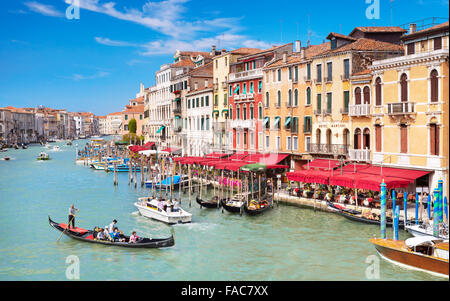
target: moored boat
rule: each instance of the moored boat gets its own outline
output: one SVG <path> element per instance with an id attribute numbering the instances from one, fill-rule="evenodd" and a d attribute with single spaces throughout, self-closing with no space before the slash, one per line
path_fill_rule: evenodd
<path id="1" fill-rule="evenodd" d="M 245 202 L 244 203 L 245 195 L 243 194 L 237 194 L 231 199 L 223 199 L 221 200 L 222 206 L 225 210 L 231 213 L 241 213 L 243 209 Z"/>
<path id="2" fill-rule="evenodd" d="M 159 200 L 147 197 L 140 198 L 134 204 L 137 208 L 142 216 L 160 221 L 168 224 L 189 223 L 192 221 L 192 214 L 186 211 L 181 208 L 174 208 L 169 206 L 164 210 L 158 207 L 158 201 Z"/>
<path id="3" fill-rule="evenodd" d="M 55 151 L 60 151 L 60 147 L 57 145 L 53 147 L 52 150 Z"/>
<path id="4" fill-rule="evenodd" d="M 106 245 L 130 248 L 157 248 L 170 247 L 174 245 L 175 243 L 173 235 L 168 238 L 139 238 L 136 243 L 129 243 L 129 236 L 121 235 L 121 239 L 122 238 L 126 240 L 123 242 L 114 242 L 106 240 L 102 240 L 94 239 L 94 231 L 76 227 L 67 229 L 67 224 L 54 222 L 49 215 L 49 224 L 54 228 L 71 238 L 81 241 Z"/>
<path id="5" fill-rule="evenodd" d="M 196 198 L 196 202 L 202 207 L 214 209 L 214 208 L 218 208 L 222 205 L 222 201 L 221 200 L 220 201 L 218 196 L 216 196 L 211 199 L 206 201 L 201 199 L 197 196 Z"/>
<path id="6" fill-rule="evenodd" d="M 273 203 L 272 198 L 268 198 L 260 200 L 261 201 L 253 200 L 249 201 L 248 205 L 244 203 L 244 211 L 249 215 L 257 215 L 262 213 L 268 210 L 273 208 Z"/>
<path id="7" fill-rule="evenodd" d="M 383 259 L 390 261 L 395 264 L 418 270 L 424 271 L 438 276 L 449 277 L 449 266 L 448 255 L 449 245 L 448 240 L 444 242 L 444 241 L 431 236 L 423 236 L 410 238 L 404 241 L 387 239 L 381 239 L 373 238 L 369 240 L 375 247 L 377 251 Z"/>
<path id="8" fill-rule="evenodd" d="M 431 226 L 429 223 L 422 223 L 415 225 L 416 224 L 406 226 L 406 230 L 414 236 L 416 237 L 425 236 L 434 236 L 432 224 Z M 437 238 L 447 240 L 449 239 L 448 226 L 449 225 L 443 224 L 444 227 L 440 227 L 439 232 Z"/>
<path id="9" fill-rule="evenodd" d="M 109 165 L 107 169 L 110 171 L 123 172 L 128 172 L 129 170 L 129 166 L 126 164 L 121 164 L 114 167 L 114 165 Z M 134 166 L 132 169 L 133 171 L 136 170 L 136 172 L 140 172 L 140 166 Z"/>

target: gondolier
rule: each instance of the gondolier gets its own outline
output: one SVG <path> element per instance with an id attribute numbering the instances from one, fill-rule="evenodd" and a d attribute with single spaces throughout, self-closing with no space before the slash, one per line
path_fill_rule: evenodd
<path id="1" fill-rule="evenodd" d="M 75 216 L 78 211 L 79 213 L 79 211 L 76 207 L 75 209 L 73 203 L 69 209 L 68 222 L 68 226 L 70 229 L 70 224 L 72 224 L 72 228 L 75 228 Z"/>

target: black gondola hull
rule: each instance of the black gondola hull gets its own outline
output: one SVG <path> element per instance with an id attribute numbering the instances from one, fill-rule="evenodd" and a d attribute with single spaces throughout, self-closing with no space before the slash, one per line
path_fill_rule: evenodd
<path id="1" fill-rule="evenodd" d="M 221 202 L 223 208 L 227 211 L 231 213 L 240 213 L 241 211 L 241 207 L 231 206 L 227 205 L 226 202 L 227 201 L 226 199 L 222 199 Z"/>
<path id="2" fill-rule="evenodd" d="M 343 211 L 337 211 L 337 215 L 338 214 L 345 217 L 350 220 L 368 224 L 371 224 L 380 226 L 380 222 L 381 223 L 379 220 L 375 220 L 369 219 L 351 214 Z M 393 227 L 393 223 L 391 219 L 387 218 L 386 221 L 386 226 L 389 227 Z M 404 229 L 404 227 L 403 223 L 399 222 L 399 229 Z"/>
<path id="3" fill-rule="evenodd" d="M 221 205 L 221 201 L 218 202 L 206 201 L 201 200 L 199 197 L 196 197 L 196 201 L 199 205 L 203 207 L 212 209 L 219 208 Z"/>
<path id="4" fill-rule="evenodd" d="M 99 244 L 118 247 L 133 248 L 159 248 L 170 247 L 175 244 L 173 234 L 170 238 L 158 239 L 154 239 L 144 238 L 136 243 L 118 242 L 114 242 L 99 240 L 95 240 L 89 237 L 93 235 L 93 230 L 88 230 L 84 233 L 79 233 L 68 230 L 64 231 L 65 229 L 60 226 L 49 217 L 49 222 L 50 226 L 63 233 L 67 236 L 76 240 L 86 242 Z M 127 240 L 130 237 L 124 236 Z"/>

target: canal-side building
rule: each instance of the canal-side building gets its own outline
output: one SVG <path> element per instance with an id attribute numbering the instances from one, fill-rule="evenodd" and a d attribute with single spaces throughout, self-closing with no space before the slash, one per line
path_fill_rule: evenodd
<path id="1" fill-rule="evenodd" d="M 371 27 L 370 32 L 378 32 L 376 36 L 359 37 L 355 34 L 361 31 L 353 31 L 350 36 L 334 33 L 330 33 L 327 37 L 330 42 L 330 50 L 313 57 L 308 67 L 311 71 L 311 85 L 312 105 L 314 110 L 312 118 L 312 141 L 310 153 L 313 157 L 351 159 L 359 159 L 350 157 L 355 146 L 353 139 L 360 136 L 350 134 L 352 130 L 352 122 L 349 117 L 350 103 L 352 92 L 352 85 L 367 84 L 366 80 L 357 78 L 351 83 L 351 76 L 364 76 L 364 71 L 376 60 L 391 58 L 403 55 L 403 47 L 397 43 L 385 42 L 388 37 L 392 40 L 399 36 L 399 32 L 406 32 L 402 28 L 384 27 Z M 371 145 L 365 145 L 358 142 L 357 146 L 370 149 Z M 355 101 L 352 105 L 358 105 Z M 377 39 L 380 35 L 382 40 Z"/>
<path id="2" fill-rule="evenodd" d="M 232 143 L 232 149 L 238 151 L 245 151 L 254 152 L 263 150 L 263 129 L 262 125 L 263 121 L 263 69 L 265 65 L 282 57 L 286 57 L 293 53 L 293 43 L 280 46 L 275 46 L 271 48 L 247 55 L 240 56 L 235 63 L 230 64 L 230 72 L 228 80 L 229 112 L 228 128 Z"/>
<path id="3" fill-rule="evenodd" d="M 411 24 L 408 34 L 404 35 L 401 39 L 404 45 L 404 55 L 382 60 L 377 60 L 370 66 L 375 102 L 372 107 L 371 118 L 372 143 L 374 144 L 372 159 L 374 164 L 380 164 L 384 166 L 401 167 L 431 171 L 429 175 L 415 185 L 432 189 L 437 186 L 437 181 L 441 179 L 448 184 L 449 160 L 448 128 L 449 122 L 449 22 L 418 30 L 416 24 Z M 448 194 L 448 187 L 444 185 L 444 195 Z"/>
<path id="4" fill-rule="evenodd" d="M 213 109 L 213 131 L 214 135 L 213 144 L 213 148 L 217 151 L 228 150 L 232 150 L 233 146 L 232 141 L 232 136 L 228 127 L 229 112 L 228 93 L 229 86 L 228 82 L 230 70 L 230 64 L 234 64 L 240 56 L 256 53 L 262 51 L 257 48 L 240 48 L 229 52 L 222 50 L 220 55 L 214 56 L 213 65 L 213 88 L 214 92 Z"/>
<path id="5" fill-rule="evenodd" d="M 300 169 L 305 162 L 311 158 L 309 154 L 311 143 L 312 120 L 311 79 L 310 65 L 312 57 L 330 49 L 330 42 L 317 45 L 308 45 L 308 47 L 301 47 L 301 42 L 296 40 L 295 47 L 295 52 L 290 55 L 284 55 L 276 60 L 267 64 L 264 70 L 264 78 L 263 82 L 264 88 L 264 116 L 262 124 L 263 130 L 263 140 L 259 147 L 268 152 L 277 152 L 290 155 L 292 169 Z"/>
<path id="6" fill-rule="evenodd" d="M 35 118 L 34 113 L 22 108 L 18 108 L 10 106 L 8 106 L 2 109 L 3 112 L 9 111 L 9 113 L 3 113 L 5 121 L 4 120 L 5 133 L 3 134 L 5 138 L 7 143 L 12 144 L 17 144 L 33 142 L 37 141 L 37 136 L 35 130 Z"/>
<path id="7" fill-rule="evenodd" d="M 213 140 L 212 122 L 213 101 L 213 83 L 209 80 L 206 79 L 200 87 L 198 82 L 194 82 L 194 89 L 186 94 L 186 111 L 183 128 L 186 130 L 187 146 L 183 153 L 189 156 L 203 156 L 212 152 Z M 211 73 L 211 79 L 212 77 L 212 68 L 209 68 Z M 211 63 L 207 65 L 213 66 Z"/>
<path id="8" fill-rule="evenodd" d="M 122 117 L 121 136 L 129 133 L 128 125 L 131 119 L 136 119 L 136 135 L 140 137 L 143 133 L 144 125 L 144 96 L 129 100 L 129 104 L 125 106 L 121 113 Z"/>

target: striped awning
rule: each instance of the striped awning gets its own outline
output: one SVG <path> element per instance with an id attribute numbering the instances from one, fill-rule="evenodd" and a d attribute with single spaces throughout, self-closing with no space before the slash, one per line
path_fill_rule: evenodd
<path id="1" fill-rule="evenodd" d="M 158 129 L 157 133 L 159 134 L 165 127 L 166 126 L 162 126 Z"/>

